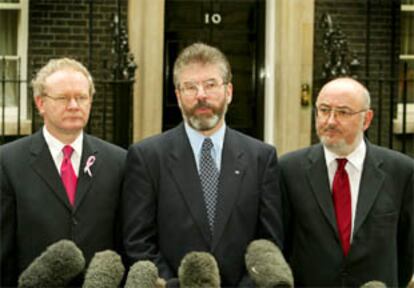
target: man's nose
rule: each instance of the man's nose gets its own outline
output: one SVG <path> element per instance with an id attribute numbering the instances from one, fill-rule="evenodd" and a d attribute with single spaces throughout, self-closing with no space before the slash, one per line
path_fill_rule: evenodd
<path id="1" fill-rule="evenodd" d="M 205 99 L 207 97 L 207 93 L 206 93 L 204 88 L 201 84 L 200 86 L 197 86 L 197 93 L 196 95 L 197 99 Z"/>
<path id="2" fill-rule="evenodd" d="M 76 108 L 79 108 L 79 105 L 76 99 L 77 98 L 72 98 L 74 97 L 70 98 L 69 98 L 67 107 L 72 109 Z"/>

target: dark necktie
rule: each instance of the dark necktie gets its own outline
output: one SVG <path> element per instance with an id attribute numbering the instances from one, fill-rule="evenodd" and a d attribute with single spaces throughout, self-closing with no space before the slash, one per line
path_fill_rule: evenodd
<path id="1" fill-rule="evenodd" d="M 333 183 L 333 200 L 335 208 L 336 220 L 340 239 L 343 251 L 345 256 L 347 255 L 350 247 L 351 225 L 352 227 L 351 218 L 351 201 L 350 184 L 349 179 L 345 166 L 347 162 L 347 159 L 337 159 L 338 165 L 334 178 Z"/>
<path id="2" fill-rule="evenodd" d="M 77 184 L 77 177 L 73 168 L 71 160 L 71 156 L 74 150 L 71 146 L 67 145 L 62 149 L 64 156 L 61 166 L 61 178 L 67 194 L 69 201 L 73 207 L 74 204 Z"/>
<path id="3" fill-rule="evenodd" d="M 208 219 L 211 231 L 213 232 L 214 224 L 215 211 L 217 199 L 217 192 L 219 173 L 215 163 L 211 155 L 211 150 L 213 146 L 212 140 L 206 137 L 202 145 L 200 161 L 200 178 L 201 182 L 207 211 Z"/>

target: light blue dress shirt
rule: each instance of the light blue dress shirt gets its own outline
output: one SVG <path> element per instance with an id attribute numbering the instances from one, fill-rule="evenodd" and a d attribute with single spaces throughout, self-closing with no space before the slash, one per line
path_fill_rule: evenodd
<path id="1" fill-rule="evenodd" d="M 191 127 L 186 123 L 184 123 L 185 130 L 187 135 L 189 139 L 190 144 L 193 151 L 194 157 L 196 161 L 198 172 L 200 167 L 199 166 L 201 150 L 202 144 L 205 138 L 208 138 Z M 226 127 L 225 123 L 219 130 L 209 137 L 212 141 L 214 146 L 211 152 L 213 158 L 215 162 L 219 172 L 220 172 L 223 146 Z"/>

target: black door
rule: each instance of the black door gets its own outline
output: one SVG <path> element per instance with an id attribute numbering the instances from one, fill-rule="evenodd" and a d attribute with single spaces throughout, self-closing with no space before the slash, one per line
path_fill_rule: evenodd
<path id="1" fill-rule="evenodd" d="M 264 36 L 265 14 L 265 0 L 166 0 L 165 15 L 165 33 L 163 121 L 163 131 L 175 126 L 183 120 L 174 94 L 173 77 L 172 71 L 174 62 L 180 50 L 192 43 L 200 41 L 217 47 L 225 53 L 229 60 L 232 67 L 233 77 L 233 99 L 226 116 L 226 122 L 229 126 L 259 139 L 263 139 L 263 109 L 264 87 L 263 79 L 260 75 L 264 67 Z"/>

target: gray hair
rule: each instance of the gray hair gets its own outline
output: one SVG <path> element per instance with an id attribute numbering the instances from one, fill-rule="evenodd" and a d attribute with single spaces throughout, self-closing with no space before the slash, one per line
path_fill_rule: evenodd
<path id="1" fill-rule="evenodd" d="M 189 65 L 194 63 L 207 64 L 217 64 L 220 70 L 222 79 L 225 84 L 231 82 L 232 78 L 231 68 L 228 60 L 224 54 L 217 48 L 208 45 L 203 43 L 194 43 L 181 51 L 175 62 L 173 70 L 173 78 L 175 87 L 179 89 L 179 82 L 178 78 L 183 68 Z"/>
<path id="2" fill-rule="evenodd" d="M 33 94 L 35 96 L 41 96 L 44 94 L 45 86 L 45 82 L 48 77 L 52 74 L 58 71 L 65 70 L 73 70 L 82 73 L 87 79 L 89 83 L 89 93 L 91 97 L 95 94 L 95 89 L 92 77 L 86 67 L 81 63 L 76 60 L 68 58 L 59 58 L 57 59 L 53 59 L 49 60 L 47 64 L 40 69 L 37 73 L 35 78 L 32 80 Z"/>

